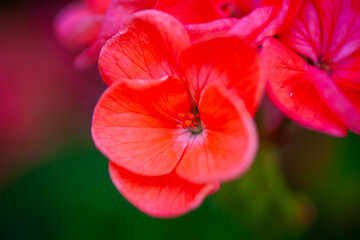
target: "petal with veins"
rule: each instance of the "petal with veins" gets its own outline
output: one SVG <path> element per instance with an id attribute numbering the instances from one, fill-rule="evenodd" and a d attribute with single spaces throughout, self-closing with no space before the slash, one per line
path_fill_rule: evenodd
<path id="1" fill-rule="evenodd" d="M 113 38 L 106 43 L 101 52 L 99 58 L 99 69 L 105 83 L 110 84 L 116 81 L 124 81 L 130 79 L 160 79 L 165 76 L 170 75 L 177 75 L 177 63 L 179 54 L 190 45 L 190 39 L 183 25 L 173 17 L 165 13 L 154 10 L 145 10 L 138 13 L 134 14 L 128 22 Z"/>
<path id="2" fill-rule="evenodd" d="M 90 66 L 96 63 L 99 57 L 100 50 L 104 45 L 108 39 L 109 39 L 118 32 L 121 27 L 128 19 L 131 15 L 138 11 L 146 9 L 153 8 L 155 4 L 155 0 L 112 0 L 110 5 L 107 10 L 99 33 L 95 42 L 91 46 L 76 57 L 75 61 L 75 65 L 79 68 L 85 68 Z M 99 2 L 99 0 L 87 0 L 93 2 Z M 100 6 L 94 6 L 97 8 Z"/>
<path id="3" fill-rule="evenodd" d="M 129 87 L 118 82 L 109 87 L 100 99 L 95 109 L 93 117 L 92 132 L 93 138 L 96 145 L 103 153 L 107 157 L 117 164 L 125 168 L 138 174 L 151 176 L 165 174 L 173 170 L 180 159 L 189 141 L 189 132 L 179 127 L 180 123 L 178 117 L 178 113 L 187 113 L 191 112 L 191 102 L 185 84 L 179 79 L 172 77 L 168 77 L 168 79 L 161 81 L 155 81 L 151 83 L 145 81 L 138 83 L 137 89 L 133 86 Z M 130 84 L 134 85 L 135 80 Z"/>
<path id="4" fill-rule="evenodd" d="M 215 82 L 235 92 L 243 101 L 251 114 L 255 114 L 256 111 L 264 92 L 264 82 L 260 59 L 257 52 L 237 37 L 224 37 L 210 40 L 193 45 L 182 53 L 180 60 L 181 65 L 184 70 L 185 78 L 187 79 L 190 90 L 197 101 L 199 100 L 200 94 L 206 84 L 210 84 Z"/>
<path id="5" fill-rule="evenodd" d="M 219 183 L 194 184 L 179 177 L 173 172 L 165 175 L 152 177 L 138 175 L 123 168 L 110 161 L 109 170 L 112 181 L 120 193 L 129 201 L 140 210 L 149 215 L 155 217 L 164 218 L 177 217 L 186 213 L 198 207 L 202 202 L 205 197 L 215 192 L 219 189 Z"/>
<path id="6" fill-rule="evenodd" d="M 296 52 L 310 59 L 315 63 L 317 63 L 321 54 L 322 48 L 321 50 L 322 45 L 321 44 L 322 40 L 321 23 L 318 15 L 317 10 L 314 5 L 311 1 L 305 1 L 302 7 L 294 21 L 284 33 L 280 35 L 279 40 L 285 45 Z"/>

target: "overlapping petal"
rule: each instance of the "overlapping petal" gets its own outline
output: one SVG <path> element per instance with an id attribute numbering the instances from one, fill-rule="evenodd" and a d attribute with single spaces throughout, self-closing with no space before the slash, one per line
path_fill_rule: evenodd
<path id="1" fill-rule="evenodd" d="M 336 67 L 332 72 L 331 76 L 336 82 L 337 83 L 342 86 L 356 89 L 360 90 L 360 50 L 348 57 L 336 63 Z"/>
<path id="2" fill-rule="evenodd" d="M 356 133 L 360 134 L 360 112 L 349 99 L 331 78 L 328 74 L 321 70 L 313 66 L 309 66 L 310 79 L 317 90 L 322 99 L 326 102 L 327 106 L 337 115 L 350 130 Z M 355 103 L 359 103 L 358 97 L 360 97 L 359 90 L 353 90 L 349 93 L 350 89 L 344 88 L 342 89 L 351 95 L 349 96 L 353 95 L 353 99 Z"/>
<path id="3" fill-rule="evenodd" d="M 188 146 L 176 170 L 180 176 L 192 182 L 202 183 L 214 181 L 225 181 L 238 177 L 248 169 L 255 155 L 257 148 L 257 135 L 255 125 L 253 119 L 246 109 L 241 99 L 235 95 L 231 94 L 221 86 L 211 85 L 203 90 L 198 104 L 199 112 L 203 128 L 203 132 L 192 137 Z"/>
<path id="4" fill-rule="evenodd" d="M 274 39 L 268 38 L 264 43 L 262 49 L 262 56 L 265 68 L 265 73 L 268 79 L 267 91 L 272 101 L 289 117 L 295 121 L 310 128 L 336 136 L 344 136 L 347 132 L 346 128 L 340 119 L 332 112 L 324 101 L 311 81 L 312 75 L 309 71 L 307 63 L 299 56 Z"/>
<path id="5" fill-rule="evenodd" d="M 295 17 L 301 5 L 302 0 L 266 0 L 268 1 L 263 1 L 260 5 L 247 15 L 241 18 L 232 28 L 229 32 L 230 34 L 234 34 L 238 36 L 243 37 L 251 41 L 254 46 L 260 45 L 266 37 L 274 35 L 280 33 L 286 29 L 290 24 Z"/>
<path id="6" fill-rule="evenodd" d="M 229 31 L 238 21 L 238 19 L 234 18 L 224 18 L 207 23 L 199 24 L 189 24 L 185 25 L 191 40 L 193 44 L 194 43 L 218 37 L 221 37 L 226 36 Z"/>
<path id="7" fill-rule="evenodd" d="M 75 60 L 75 65 L 80 68 L 84 68 L 89 66 L 95 63 L 98 59 L 101 48 L 103 47 L 107 40 L 117 33 L 123 24 L 127 21 L 130 16 L 138 11 L 146 9 L 153 8 L 155 5 L 156 0 L 112 0 L 110 5 L 108 8 L 104 17 L 100 31 L 96 39 L 89 48 L 88 48 L 80 54 L 79 54 Z M 88 0 L 91 1 L 98 2 L 100 1 Z M 94 6 L 99 8 L 100 6 Z"/>
<path id="8" fill-rule="evenodd" d="M 322 50 L 322 39 L 321 24 L 320 20 L 318 16 L 317 10 L 311 1 L 304 1 L 302 8 L 302 11 L 299 12 L 296 18 L 288 29 L 280 36 L 279 40 L 284 44 L 293 50 L 302 55 L 310 59 L 316 64 L 320 55 Z"/>
<path id="9" fill-rule="evenodd" d="M 264 81 L 260 59 L 256 51 L 237 37 L 223 37 L 202 42 L 193 45 L 183 52 L 180 58 L 181 65 L 193 95 L 199 101 L 201 91 L 208 84 L 216 83 L 222 85 L 231 90 L 244 101 L 246 107 L 251 114 L 255 114 L 263 94 L 264 90 Z"/>
<path id="10" fill-rule="evenodd" d="M 343 59 L 360 49 L 360 20 L 359 16 L 360 10 L 360 1 L 356 0 L 349 0 L 345 1 L 339 0 L 317 0 L 312 2 L 317 10 L 318 15 L 321 21 L 321 28 L 323 36 L 322 45 L 323 54 L 325 54 L 332 57 L 335 62 Z"/>
<path id="11" fill-rule="evenodd" d="M 251 0 L 247 1 L 225 0 L 217 0 L 212 2 L 219 13 L 218 19 L 214 21 L 198 24 L 192 23 L 186 26 L 193 42 L 195 42 L 228 34 L 235 35 L 244 39 L 254 46 L 259 46 L 265 38 L 282 32 L 290 25 L 301 5 L 302 0 L 265 0 L 261 1 Z"/>
<path id="12" fill-rule="evenodd" d="M 341 90 L 344 95 L 345 93 L 346 99 L 346 100 L 350 101 L 351 106 L 349 107 L 351 112 L 347 115 L 350 119 L 347 121 L 348 123 L 349 129 L 360 135 L 360 131 L 359 130 L 360 126 L 359 122 L 360 108 L 360 90 L 358 89 L 346 87 L 338 86 Z M 351 113 L 355 113 L 352 116 Z M 352 124 L 351 124 L 348 122 L 352 122 Z"/>
<path id="13" fill-rule="evenodd" d="M 128 23 L 122 28 L 118 34 L 108 41 L 102 50 L 99 59 L 99 67 L 101 75 L 106 83 L 110 84 L 116 81 L 126 81 L 126 79 L 160 79 L 165 76 L 170 75 L 179 75 L 177 70 L 178 58 L 181 52 L 190 45 L 190 40 L 183 25 L 174 18 L 167 14 L 153 10 L 146 10 L 133 15 Z"/>
<path id="14" fill-rule="evenodd" d="M 220 18 L 220 16 L 211 0 L 180 0 L 182 1 L 176 0 L 158 0 L 156 5 L 156 9 L 170 14 L 176 18 L 184 24 L 188 24 L 203 23 L 212 21 Z"/>
<path id="15" fill-rule="evenodd" d="M 187 132 L 179 126 L 178 113 L 191 113 L 191 102 L 185 84 L 180 80 L 174 77 L 170 77 L 165 80 L 153 83 L 133 81 L 132 86 L 123 85 L 121 82 L 114 83 L 103 95 L 100 99 L 94 111 L 92 129 L 93 138 L 96 145 L 107 157 L 117 164 L 135 173 L 145 175 L 152 176 L 166 174 L 174 169 L 181 157 L 188 143 Z M 136 84 L 141 85 L 141 89 L 136 89 Z"/>
<path id="16" fill-rule="evenodd" d="M 95 13 L 105 13 L 109 6 L 111 2 L 111 0 L 84 0 L 84 2 L 86 2 L 90 9 Z"/>
<path id="17" fill-rule="evenodd" d="M 175 217 L 182 215 L 198 207 L 202 202 L 205 197 L 218 190 L 220 184 L 216 183 L 196 184 L 185 180 L 179 177 L 173 172 L 165 175 L 152 177 L 138 175 L 123 168 L 110 161 L 109 168 L 110 175 L 113 182 L 117 189 L 132 203 L 140 210 L 151 216 L 164 218 Z"/>
<path id="18" fill-rule="evenodd" d="M 276 17 L 273 22 L 274 26 L 273 27 L 277 28 L 277 30 L 276 34 L 280 34 L 286 30 L 295 18 L 296 17 L 301 6 L 304 0 L 264 0 L 265 4 L 263 5 L 268 6 L 266 5 L 274 6 L 278 6 L 281 1 L 281 8 L 279 13 Z M 280 24 L 280 27 L 278 28 L 274 25 L 278 25 L 276 24 Z"/>

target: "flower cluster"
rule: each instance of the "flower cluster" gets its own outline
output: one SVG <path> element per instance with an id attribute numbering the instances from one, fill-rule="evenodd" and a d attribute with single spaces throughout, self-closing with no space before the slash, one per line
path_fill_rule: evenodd
<path id="1" fill-rule="evenodd" d="M 265 87 L 272 102 L 288 117 L 303 126 L 335 136 L 345 136 L 348 129 L 360 135 L 360 2 L 356 0 L 204 0 L 187 1 L 167 0 L 128 0 L 98 1 L 92 0 L 66 9 L 58 16 L 55 26 L 60 41 L 69 46 L 81 46 L 87 48 L 74 60 L 77 66 L 89 66 L 97 59 L 101 76 L 108 87 L 99 100 L 93 115 L 92 136 L 97 147 L 110 161 L 109 170 L 112 181 L 125 198 L 143 212 L 156 217 L 176 217 L 198 207 L 206 196 L 218 190 L 219 184 L 239 177 L 248 170 L 256 154 L 258 143 L 256 127 L 253 118 L 263 97 Z"/>

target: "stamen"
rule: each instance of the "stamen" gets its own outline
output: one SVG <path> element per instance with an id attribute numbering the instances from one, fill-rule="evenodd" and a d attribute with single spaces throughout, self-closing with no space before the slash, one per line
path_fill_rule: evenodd
<path id="1" fill-rule="evenodd" d="M 188 128 L 192 133 L 197 134 L 201 133 L 202 132 L 202 128 L 199 114 L 193 115 L 195 114 L 189 113 L 182 113 L 178 114 L 178 115 L 180 122 L 182 128 L 184 129 Z"/>

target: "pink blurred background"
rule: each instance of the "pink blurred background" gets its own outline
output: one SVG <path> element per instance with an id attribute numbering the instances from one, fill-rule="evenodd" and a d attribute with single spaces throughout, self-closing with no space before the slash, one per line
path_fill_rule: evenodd
<path id="1" fill-rule="evenodd" d="M 0 189 L 6 180 L 20 174 L 25 170 L 31 168 L 56 146 L 79 134 L 90 134 L 90 128 L 92 109 L 105 86 L 102 82 L 96 67 L 82 71 L 75 70 L 72 63 L 77 51 L 67 50 L 60 46 L 53 33 L 53 21 L 57 11 L 71 1 L 10 1 L 0 8 L 0 57 L 0 173 Z"/>

